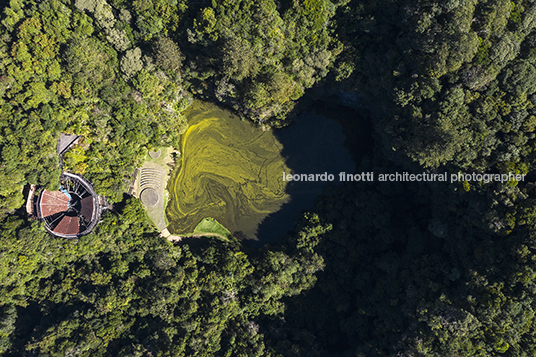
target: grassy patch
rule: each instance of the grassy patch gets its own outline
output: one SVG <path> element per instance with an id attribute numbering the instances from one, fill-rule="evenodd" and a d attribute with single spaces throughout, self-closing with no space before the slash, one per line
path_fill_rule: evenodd
<path id="1" fill-rule="evenodd" d="M 154 150 L 156 151 L 161 150 L 161 154 L 158 158 L 154 159 L 147 155 L 145 159 L 146 162 L 151 162 L 159 165 L 166 169 L 168 172 L 169 170 L 169 166 L 167 165 L 173 163 L 172 154 L 175 150 L 171 147 L 161 147 Z"/>
<path id="2" fill-rule="evenodd" d="M 194 229 L 194 234 L 203 233 L 211 233 L 220 235 L 229 239 L 233 239 L 233 237 L 229 231 L 216 220 L 213 218 L 207 217 L 202 220 Z"/>

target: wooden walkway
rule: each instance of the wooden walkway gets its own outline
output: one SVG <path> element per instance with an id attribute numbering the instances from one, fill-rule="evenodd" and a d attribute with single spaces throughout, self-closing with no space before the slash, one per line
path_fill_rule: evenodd
<path id="1" fill-rule="evenodd" d="M 28 195 L 26 206 L 27 213 L 29 217 L 35 217 L 34 206 L 34 197 L 36 189 L 36 185 L 32 184 L 30 187 L 30 189 Z"/>
<path id="2" fill-rule="evenodd" d="M 61 168 L 62 167 L 63 169 L 63 154 L 71 147 L 77 143 L 77 142 L 81 137 L 81 136 L 73 134 L 67 134 L 61 133 L 59 140 L 58 138 L 57 147 L 57 154 L 59 158 Z"/>

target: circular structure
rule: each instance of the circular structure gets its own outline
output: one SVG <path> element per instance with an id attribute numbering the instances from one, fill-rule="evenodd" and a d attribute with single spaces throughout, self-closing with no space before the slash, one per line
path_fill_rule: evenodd
<path id="1" fill-rule="evenodd" d="M 158 151 L 149 151 L 149 155 L 152 159 L 156 159 L 156 158 L 160 157 L 161 153 L 161 152 L 160 148 Z"/>
<path id="2" fill-rule="evenodd" d="M 100 212 L 99 197 L 94 191 L 91 185 L 80 176 L 63 172 L 60 178 L 60 187 L 58 191 L 53 191 L 43 190 L 40 194 L 36 206 L 38 218 L 45 222 L 45 228 L 52 234 L 60 237 L 69 238 L 76 238 L 90 233 L 100 219 Z"/>
<path id="3" fill-rule="evenodd" d="M 155 189 L 151 188 L 146 188 L 141 192 L 140 197 L 141 200 L 144 205 L 148 206 L 152 206 L 156 205 L 157 202 L 158 204 L 159 196 Z"/>

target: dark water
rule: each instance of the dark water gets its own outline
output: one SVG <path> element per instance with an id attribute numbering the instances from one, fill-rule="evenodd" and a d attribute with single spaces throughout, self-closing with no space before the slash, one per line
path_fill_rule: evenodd
<path id="1" fill-rule="evenodd" d="M 288 231 L 292 231 L 296 220 L 302 212 L 313 208 L 315 200 L 323 191 L 326 185 L 334 185 L 339 184 L 339 172 L 352 173 L 356 171 L 356 162 L 370 153 L 372 147 L 371 130 L 370 125 L 364 118 L 364 114 L 343 106 L 328 107 L 321 104 L 316 104 L 309 110 L 300 114 L 295 122 L 288 127 L 275 131 L 275 135 L 283 146 L 282 154 L 286 160 L 286 164 L 295 174 L 331 174 L 335 177 L 333 182 L 289 182 L 286 187 L 286 192 L 292 197 L 280 210 L 268 216 L 259 226 L 257 235 L 258 241 L 246 241 L 249 246 L 260 246 L 285 237 Z"/>

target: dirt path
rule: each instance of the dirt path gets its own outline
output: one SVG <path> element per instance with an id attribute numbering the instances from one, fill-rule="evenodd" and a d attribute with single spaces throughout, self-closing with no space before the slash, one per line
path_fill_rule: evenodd
<path id="1" fill-rule="evenodd" d="M 161 231 L 161 236 L 167 239 L 168 241 L 173 242 L 179 242 L 183 240 L 184 239 L 190 238 L 209 237 L 209 236 L 216 237 L 220 238 L 224 240 L 228 240 L 227 238 L 219 234 L 213 233 L 197 233 L 186 236 L 181 236 L 173 235 L 169 232 L 167 228 L 165 228 L 165 229 Z"/>

